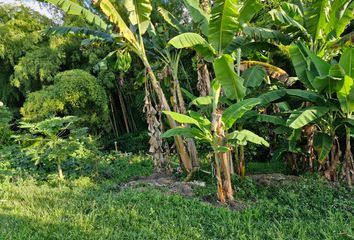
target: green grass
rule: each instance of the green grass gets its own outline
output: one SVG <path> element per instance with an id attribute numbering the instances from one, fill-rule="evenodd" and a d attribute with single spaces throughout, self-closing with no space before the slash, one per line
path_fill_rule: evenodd
<path id="1" fill-rule="evenodd" d="M 166 193 L 162 190 L 147 188 L 137 188 L 118 191 L 115 185 L 135 175 L 145 175 L 151 173 L 151 165 L 138 158 L 132 163 L 119 162 L 111 166 L 115 175 L 112 179 L 94 182 L 87 177 L 80 178 L 55 187 L 29 180 L 15 183 L 4 182 L 0 186 L 0 239 L 189 239 L 354 239 L 354 206 L 353 191 L 342 187 L 334 188 L 316 177 L 304 177 L 299 182 L 267 187 L 257 185 L 248 178 L 242 181 L 236 180 L 237 189 L 236 197 L 249 207 L 240 211 L 235 211 L 225 208 L 213 206 L 197 199 L 214 191 L 214 185 L 209 185 L 205 188 L 197 190 L 197 197 L 192 199 Z"/>

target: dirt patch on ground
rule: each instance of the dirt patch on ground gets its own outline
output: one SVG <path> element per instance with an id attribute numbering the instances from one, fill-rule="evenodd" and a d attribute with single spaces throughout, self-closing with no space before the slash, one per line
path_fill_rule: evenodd
<path id="1" fill-rule="evenodd" d="M 286 175 L 278 173 L 275 173 L 271 174 L 257 174 L 247 176 L 249 177 L 257 183 L 263 185 L 267 185 L 267 186 L 275 184 L 280 184 L 295 181 L 296 181 L 300 178 L 298 176 L 290 175 Z"/>
<path id="2" fill-rule="evenodd" d="M 205 186 L 205 182 L 196 181 L 186 182 L 182 182 L 172 178 L 171 176 L 157 175 L 150 175 L 152 176 L 144 177 L 139 177 L 132 180 L 119 186 L 119 189 L 122 190 L 127 188 L 142 187 L 146 186 L 167 189 L 168 192 L 179 194 L 186 197 L 193 197 L 194 195 L 193 191 L 193 187 L 203 187 Z"/>
<path id="3" fill-rule="evenodd" d="M 194 193 L 193 189 L 199 187 L 205 187 L 207 183 L 200 181 L 194 181 L 186 182 L 180 181 L 176 179 L 169 175 L 154 174 L 146 177 L 138 177 L 134 178 L 130 181 L 122 184 L 118 186 L 114 189 L 120 191 L 129 188 L 137 188 L 143 191 L 147 187 L 153 187 L 158 188 L 164 190 L 168 194 L 178 194 L 188 198 L 196 197 Z M 281 184 L 284 183 L 298 180 L 298 176 L 292 176 L 281 174 L 275 173 L 277 174 L 256 174 L 248 176 L 257 183 L 263 185 Z M 246 208 L 247 206 L 244 202 L 237 200 L 227 204 L 222 204 L 218 202 L 215 194 L 209 194 L 198 198 L 202 201 L 212 205 L 216 207 L 227 207 L 234 210 L 241 210 Z"/>
<path id="4" fill-rule="evenodd" d="M 196 197 L 193 191 L 193 188 L 201 187 L 205 187 L 207 183 L 200 181 L 193 181 L 187 182 L 179 181 L 170 176 L 157 175 L 156 174 L 146 177 L 139 177 L 135 178 L 130 181 L 120 185 L 117 190 L 123 190 L 129 188 L 138 188 L 142 190 L 146 187 L 154 187 L 159 188 L 165 190 L 167 194 L 178 194 L 188 198 Z M 215 194 L 211 195 L 208 195 L 198 199 L 202 200 L 202 201 L 217 207 L 227 207 L 234 210 L 240 210 L 246 208 L 246 204 L 240 201 L 235 201 L 228 204 L 222 204 L 218 202 Z"/>

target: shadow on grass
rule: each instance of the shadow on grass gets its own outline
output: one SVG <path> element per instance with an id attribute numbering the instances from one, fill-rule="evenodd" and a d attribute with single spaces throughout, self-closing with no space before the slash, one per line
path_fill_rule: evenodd
<path id="1" fill-rule="evenodd" d="M 90 239 L 90 233 L 85 231 L 79 227 L 72 224 L 67 223 L 66 224 L 64 220 L 60 222 L 52 222 L 42 221 L 35 218 L 10 214 L 0 214 L 0 239 L 6 240 L 9 239 L 13 240 L 34 239 L 42 240 L 43 239 Z"/>

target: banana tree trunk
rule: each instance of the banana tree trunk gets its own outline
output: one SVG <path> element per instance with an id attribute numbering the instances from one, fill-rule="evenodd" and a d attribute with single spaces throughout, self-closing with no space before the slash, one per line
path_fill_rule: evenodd
<path id="1" fill-rule="evenodd" d="M 197 55 L 197 71 L 198 79 L 197 88 L 200 94 L 200 96 L 209 96 L 210 94 L 210 74 L 207 65 L 203 59 L 200 55 Z"/>
<path id="2" fill-rule="evenodd" d="M 337 138 L 335 137 L 333 141 L 333 143 L 330 155 L 329 167 L 327 169 L 324 173 L 325 178 L 331 181 L 336 181 L 338 180 L 337 167 L 340 161 L 340 160 L 342 153 L 340 149 L 339 143 Z"/>
<path id="3" fill-rule="evenodd" d="M 230 167 L 229 165 L 230 169 L 230 174 L 233 175 L 235 174 L 234 164 L 232 156 L 232 151 L 229 151 L 229 161 Z"/>
<path id="4" fill-rule="evenodd" d="M 215 154 L 214 165 L 216 179 L 217 181 L 217 195 L 218 199 L 221 203 L 225 203 L 226 201 L 224 190 L 222 177 L 221 173 L 220 162 L 219 156 L 216 152 Z"/>
<path id="5" fill-rule="evenodd" d="M 152 103 L 149 91 L 147 91 L 147 85 L 145 90 L 144 109 L 146 113 L 146 117 L 148 126 L 148 133 L 150 137 L 149 142 L 150 145 L 149 152 L 152 156 L 154 162 L 154 166 L 155 172 L 159 173 L 168 174 L 170 173 L 170 165 L 168 159 L 164 155 L 163 142 L 161 138 L 161 133 L 163 130 L 161 121 L 157 117 L 158 110 L 156 110 Z"/>
<path id="6" fill-rule="evenodd" d="M 232 183 L 231 181 L 229 152 L 215 152 L 215 158 L 216 174 L 218 186 L 218 198 L 221 203 L 230 202 L 234 200 L 233 194 Z M 224 129 L 222 121 L 222 111 L 218 110 L 212 114 L 212 127 L 215 141 L 217 141 L 215 145 L 222 146 L 226 147 L 226 142 Z"/>
<path id="7" fill-rule="evenodd" d="M 147 61 L 143 61 L 147 71 L 147 73 L 151 81 L 152 86 L 158 98 L 161 105 L 162 110 L 169 111 L 171 111 L 170 107 L 165 96 L 161 87 L 150 65 Z M 183 166 L 188 173 L 192 170 L 192 163 L 190 158 L 186 150 L 184 145 L 183 140 L 180 136 L 176 136 L 175 141 Z M 174 119 L 173 119 L 169 116 L 167 116 L 168 121 L 171 128 L 177 128 L 177 124 Z"/>
<path id="8" fill-rule="evenodd" d="M 242 145 L 240 145 L 239 152 L 240 156 L 239 157 L 240 162 L 239 169 L 240 175 L 243 179 L 245 176 L 245 171 L 246 167 L 245 165 L 245 161 L 244 146 Z"/>
<path id="9" fill-rule="evenodd" d="M 236 146 L 239 148 L 238 151 L 239 156 L 238 159 L 239 165 L 237 166 L 239 175 L 240 176 L 243 178 L 245 175 L 245 153 L 244 146 L 242 145 Z M 240 76 L 241 76 L 241 57 L 242 57 L 241 53 L 242 53 L 240 48 L 238 48 L 236 52 L 237 54 L 237 67 L 236 65 L 237 75 Z M 238 128 L 239 132 L 240 131 L 244 128 L 243 127 L 241 124 Z"/>
<path id="10" fill-rule="evenodd" d="M 308 125 L 304 129 L 307 140 L 307 144 L 306 146 L 308 154 L 307 160 L 308 158 L 308 165 L 307 167 L 305 162 L 304 164 L 305 164 L 304 168 L 306 169 L 308 167 L 312 172 L 314 169 L 315 156 L 314 145 L 314 137 L 316 130 L 316 126 L 314 125 Z M 306 162 L 306 157 L 305 160 Z"/>
<path id="11" fill-rule="evenodd" d="M 242 145 L 236 145 L 235 148 L 235 159 L 236 171 L 238 175 L 242 178 L 245 177 L 245 153 L 244 146 Z M 240 131 L 244 128 L 241 126 L 239 126 L 238 129 Z"/>
<path id="12" fill-rule="evenodd" d="M 200 3 L 201 7 L 205 13 L 210 14 L 211 10 L 210 1 L 208 0 L 201 0 Z"/>
<path id="13" fill-rule="evenodd" d="M 189 155 L 191 159 L 192 163 L 192 168 L 198 168 L 200 167 L 196 145 L 194 139 L 190 138 L 188 140 L 187 138 L 187 143 Z M 181 89 L 179 81 L 176 75 L 172 73 L 174 82 L 177 98 L 178 107 L 179 109 L 181 114 L 186 114 L 187 110 L 186 112 L 185 104 Z"/>
<path id="14" fill-rule="evenodd" d="M 348 186 L 352 186 L 352 183 L 354 175 L 354 168 L 353 159 L 353 155 L 351 151 L 351 139 L 350 133 L 351 135 L 351 129 L 348 127 L 346 127 L 346 143 L 345 162 L 345 174 Z"/>
<path id="15" fill-rule="evenodd" d="M 226 197 L 226 198 L 228 201 L 232 201 L 234 200 L 233 196 L 233 192 L 232 185 L 230 169 L 229 156 L 229 152 L 222 152 L 224 153 L 220 153 L 221 168 L 223 173 L 224 181 L 224 190 Z M 221 140 L 224 141 L 224 139 Z"/>

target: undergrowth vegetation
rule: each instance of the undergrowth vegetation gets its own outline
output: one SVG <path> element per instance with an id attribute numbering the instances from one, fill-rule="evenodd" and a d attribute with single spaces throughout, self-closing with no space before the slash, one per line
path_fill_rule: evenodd
<path id="1" fill-rule="evenodd" d="M 298 180 L 269 186 L 259 185 L 250 178 L 235 180 L 237 198 L 244 203 L 245 209 L 235 210 L 216 206 L 204 201 L 209 196 L 214 196 L 214 184 L 207 184 L 207 187 L 199 187 L 194 189 L 196 196 L 191 198 L 166 193 L 163 188 L 139 187 L 120 190 L 119 185 L 137 175 L 149 175 L 152 170 L 151 160 L 136 156 L 131 158 L 119 157 L 106 166 L 107 172 L 101 172 L 98 179 L 83 176 L 73 180 L 52 184 L 37 181 L 33 179 L 20 180 L 8 179 L 2 182 L 0 193 L 0 239 L 7 239 L 334 239 L 352 239 L 354 234 L 354 206 L 353 191 L 344 187 L 331 185 L 317 177 L 305 176 Z"/>

